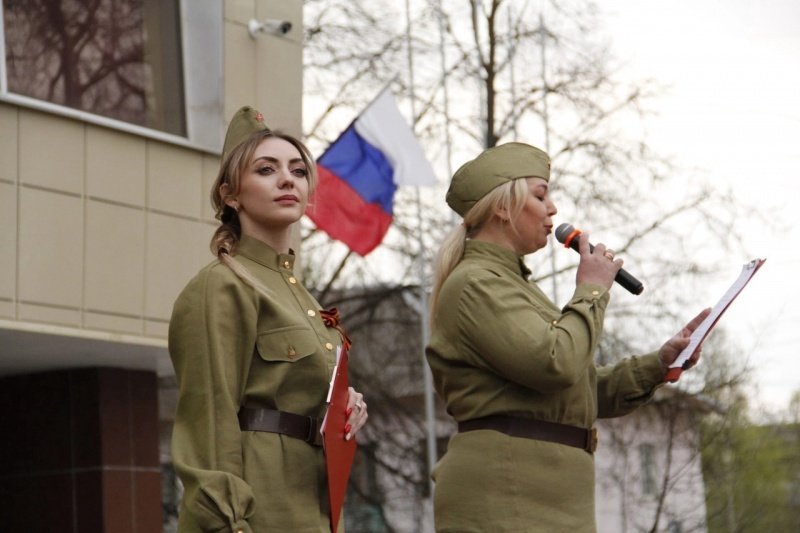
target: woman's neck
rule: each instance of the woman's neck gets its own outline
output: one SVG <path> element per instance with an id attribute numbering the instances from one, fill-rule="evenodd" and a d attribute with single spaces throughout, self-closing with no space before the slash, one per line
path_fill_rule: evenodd
<path id="1" fill-rule="evenodd" d="M 289 252 L 291 240 L 291 226 L 273 230 L 262 228 L 242 228 L 243 234 L 261 241 L 268 245 L 280 254 L 285 254 Z"/>
<path id="2" fill-rule="evenodd" d="M 509 229 L 503 225 L 503 223 L 492 220 L 484 225 L 482 228 L 471 237 L 472 239 L 492 243 L 510 249 L 519 255 L 513 243 L 508 234 Z"/>

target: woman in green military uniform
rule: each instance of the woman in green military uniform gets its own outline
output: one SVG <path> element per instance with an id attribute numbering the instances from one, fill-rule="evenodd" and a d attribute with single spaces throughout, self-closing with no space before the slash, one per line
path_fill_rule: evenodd
<path id="1" fill-rule="evenodd" d="M 523 143 L 508 143 L 485 151 L 454 173 L 446 201 L 464 220 L 445 241 L 437 261 L 432 301 L 432 335 L 426 352 L 436 388 L 460 428 L 433 473 L 436 484 L 434 506 L 437 532 L 595 532 L 593 451 L 596 443 L 592 425 L 596 418 L 625 415 L 649 400 L 663 381 L 667 367 L 688 344 L 690 334 L 709 313 L 705 310 L 656 352 L 627 359 L 612 367 L 596 367 L 593 361 L 613 280 L 622 263 L 601 243 L 590 252 L 587 235 L 580 236 L 580 258 L 574 295 L 561 310 L 532 282 L 521 257 L 546 246 L 557 210 L 548 193 L 550 162 L 546 153 Z"/>
<path id="2" fill-rule="evenodd" d="M 176 374 L 179 394 L 172 443 L 173 460 L 185 490 L 179 517 L 179 531 L 251 532 L 286 531 L 316 533 L 330 531 L 324 458 L 319 437 L 319 420 L 323 415 L 338 346 L 347 341 L 334 310 L 324 311 L 293 274 L 295 255 L 289 248 L 291 225 L 301 218 L 317 180 L 314 163 L 305 146 L 296 139 L 269 130 L 256 110 L 245 106 L 233 118 L 226 135 L 220 172 L 212 191 L 212 201 L 221 224 L 212 240 L 212 252 L 218 257 L 191 280 L 175 302 L 169 333 L 169 348 Z M 360 394 L 350 389 L 347 438 L 352 438 L 367 420 L 366 406 Z"/>

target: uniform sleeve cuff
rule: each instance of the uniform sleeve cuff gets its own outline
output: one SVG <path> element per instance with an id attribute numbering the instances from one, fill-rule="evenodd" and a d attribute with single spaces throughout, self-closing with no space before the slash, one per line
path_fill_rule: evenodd
<path id="1" fill-rule="evenodd" d="M 607 301 L 610 297 L 608 289 L 601 285 L 592 283 L 582 283 L 577 286 L 573 296 L 573 300 L 582 301 L 589 301 L 593 302 L 600 301 Z"/>
<path id="2" fill-rule="evenodd" d="M 253 533 L 251 528 L 249 524 L 245 521 L 238 521 L 232 526 L 231 531 L 233 533 Z"/>
<path id="3" fill-rule="evenodd" d="M 663 383 L 666 375 L 666 368 L 658 355 L 658 352 L 654 352 L 636 358 L 635 379 L 647 390 L 651 389 Z"/>

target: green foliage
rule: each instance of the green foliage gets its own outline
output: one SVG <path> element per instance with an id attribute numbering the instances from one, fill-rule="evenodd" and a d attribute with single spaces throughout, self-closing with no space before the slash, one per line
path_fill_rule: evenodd
<path id="1" fill-rule="evenodd" d="M 762 426 L 751 424 L 744 415 L 747 405 L 741 397 L 732 407 L 724 418 L 708 421 L 703 425 L 702 436 L 704 443 L 702 447 L 703 468 L 706 490 L 708 529 L 709 533 L 724 532 L 800 531 L 800 423 Z"/>

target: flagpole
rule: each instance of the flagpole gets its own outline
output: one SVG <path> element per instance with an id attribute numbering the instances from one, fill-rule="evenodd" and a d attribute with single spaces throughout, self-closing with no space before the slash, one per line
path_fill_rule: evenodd
<path id="1" fill-rule="evenodd" d="M 438 17 L 440 53 L 440 66 L 442 74 L 443 105 L 445 128 L 446 154 L 447 177 L 452 176 L 452 145 L 450 129 L 449 94 L 447 79 L 447 74 L 445 36 L 444 11 L 442 5 L 442 0 L 439 0 L 438 7 Z"/>
<path id="2" fill-rule="evenodd" d="M 334 282 L 342 271 L 349 258 L 350 258 L 353 252 L 352 249 L 348 249 L 348 251 L 331 277 L 324 289 L 320 293 L 318 297 L 319 302 L 324 306 L 326 303 L 325 301 L 328 293 L 332 287 Z"/>
<path id="3" fill-rule="evenodd" d="M 541 40 L 541 53 L 540 57 L 541 63 L 541 73 L 543 89 L 542 97 L 543 107 L 543 118 L 545 138 L 545 152 L 550 155 L 550 136 L 549 113 L 547 98 L 549 92 L 548 87 L 546 73 L 546 42 L 547 38 L 543 12 L 540 11 L 539 18 L 539 29 Z M 558 282 L 556 272 L 556 246 L 549 246 L 551 268 L 553 273 L 551 278 L 552 288 L 552 300 L 558 304 Z M 550 190 L 552 191 L 556 185 L 551 177 L 550 184 Z"/>
<path id="4" fill-rule="evenodd" d="M 419 244 L 418 259 L 420 312 L 421 357 L 424 391 L 427 443 L 426 452 L 428 471 L 428 482 L 430 499 L 432 503 L 434 487 L 433 481 L 430 476 L 437 459 L 436 433 L 432 375 L 427 363 L 425 352 L 429 337 L 429 315 L 428 300 L 425 279 L 423 224 L 421 194 L 419 186 L 416 186 L 416 198 L 418 218 L 418 238 Z M 409 88 L 412 116 L 412 131 L 414 131 L 417 121 L 413 61 L 413 53 L 411 35 L 411 25 L 410 0 L 405 0 L 406 16 L 406 33 L 409 73 Z"/>

